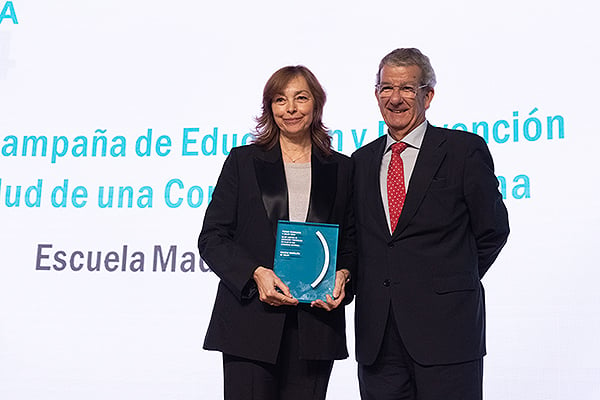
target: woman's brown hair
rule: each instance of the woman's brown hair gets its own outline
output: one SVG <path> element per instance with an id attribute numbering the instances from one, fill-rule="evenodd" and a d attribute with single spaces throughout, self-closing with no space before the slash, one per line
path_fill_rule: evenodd
<path id="1" fill-rule="evenodd" d="M 327 129 L 322 122 L 323 110 L 326 99 L 326 95 L 324 90 L 315 76 L 308 68 L 300 65 L 296 66 L 287 66 L 280 69 L 271 76 L 265 85 L 263 92 L 262 107 L 262 114 L 255 119 L 257 123 L 254 136 L 254 143 L 269 149 L 275 146 L 279 139 L 280 130 L 275 121 L 271 106 L 275 96 L 282 93 L 289 82 L 296 77 L 301 76 L 305 79 L 312 95 L 314 99 L 313 120 L 310 129 L 311 140 L 313 145 L 317 147 L 320 151 L 327 155 L 331 154 L 331 138 L 328 133 Z"/>

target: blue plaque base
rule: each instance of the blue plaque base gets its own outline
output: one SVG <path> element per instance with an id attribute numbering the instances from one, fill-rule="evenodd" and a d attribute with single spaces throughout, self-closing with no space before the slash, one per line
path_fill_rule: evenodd
<path id="1" fill-rule="evenodd" d="M 293 296 L 301 302 L 309 303 L 317 299 L 326 300 L 326 294 L 332 295 L 335 284 L 335 279 L 338 237 L 339 225 L 329 224 L 284 221 L 280 219 L 278 223 L 276 248 L 274 262 L 274 271 L 289 288 Z"/>

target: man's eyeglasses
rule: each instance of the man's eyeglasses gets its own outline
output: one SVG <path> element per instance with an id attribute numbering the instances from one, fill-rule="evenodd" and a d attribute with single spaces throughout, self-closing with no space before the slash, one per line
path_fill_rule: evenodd
<path id="1" fill-rule="evenodd" d="M 381 84 L 377 84 L 376 87 L 378 95 L 383 98 L 389 97 L 394 93 L 394 89 L 398 89 L 402 98 L 409 99 L 414 99 L 418 90 L 424 88 L 428 86 L 427 84 L 416 87 L 408 85 L 399 86 L 397 85 Z"/>

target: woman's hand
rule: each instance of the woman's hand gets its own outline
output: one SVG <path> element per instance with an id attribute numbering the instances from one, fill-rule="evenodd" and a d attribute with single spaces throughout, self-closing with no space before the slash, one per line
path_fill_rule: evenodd
<path id="1" fill-rule="evenodd" d="M 333 292 L 333 297 L 329 295 L 326 295 L 327 302 L 320 299 L 311 302 L 311 307 L 315 307 L 322 308 L 328 311 L 330 311 L 338 307 L 342 302 L 345 297 L 345 284 L 349 281 L 350 275 L 349 270 L 345 269 L 341 269 L 336 272 L 336 277 L 335 286 Z"/>
<path id="2" fill-rule="evenodd" d="M 259 297 L 261 301 L 272 306 L 291 305 L 297 305 L 299 301 L 292 296 L 289 289 L 272 270 L 261 266 L 256 268 L 253 274 L 253 278 L 257 285 L 259 293 Z"/>

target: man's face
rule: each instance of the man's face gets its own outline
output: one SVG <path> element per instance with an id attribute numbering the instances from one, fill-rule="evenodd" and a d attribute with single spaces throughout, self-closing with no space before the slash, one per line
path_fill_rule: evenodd
<path id="1" fill-rule="evenodd" d="M 399 141 L 425 120 L 425 113 L 429 106 L 433 97 L 434 93 L 433 89 L 428 87 L 419 89 L 422 73 L 420 67 L 415 65 L 405 66 L 399 66 L 385 65 L 381 70 L 379 88 L 376 88 L 375 93 L 383 119 L 386 123 L 393 138 Z M 380 92 L 381 87 L 394 87 L 391 91 Z M 410 95 L 410 91 L 402 90 L 402 88 L 414 89 L 416 95 Z"/>

